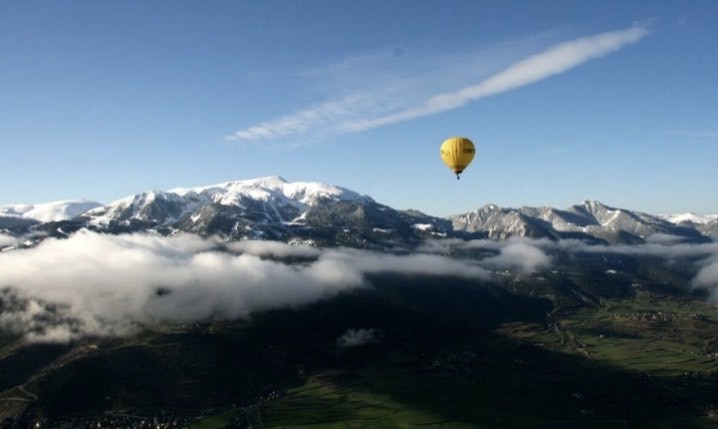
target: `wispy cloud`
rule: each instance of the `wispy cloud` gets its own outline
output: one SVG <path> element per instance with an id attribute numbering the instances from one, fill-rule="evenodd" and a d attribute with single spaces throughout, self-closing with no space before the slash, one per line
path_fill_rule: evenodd
<path id="1" fill-rule="evenodd" d="M 554 46 L 542 52 L 515 63 L 505 70 L 475 85 L 468 86 L 456 91 L 439 94 L 427 100 L 419 106 L 381 117 L 345 125 L 346 131 L 362 131 L 380 126 L 434 114 L 462 107 L 472 101 L 518 88 L 564 72 L 590 60 L 620 49 L 625 46 L 636 42 L 648 34 L 648 28 L 637 26 L 625 30 L 606 33 L 578 39 Z"/>
<path id="2" fill-rule="evenodd" d="M 646 25 L 635 25 L 626 29 L 589 36 L 561 43 L 518 61 L 503 70 L 475 83 L 468 83 L 458 89 L 449 90 L 426 84 L 430 79 L 418 77 L 412 79 L 386 78 L 387 73 L 373 72 L 392 82 L 391 86 L 368 86 L 364 89 L 339 98 L 312 105 L 291 114 L 241 129 L 226 138 L 232 141 L 243 142 L 269 141 L 278 139 L 318 134 L 322 136 L 360 132 L 387 125 L 456 109 L 476 100 L 508 91 L 566 72 L 592 59 L 601 57 L 635 43 L 650 34 Z M 457 61 L 454 72 L 457 76 L 465 73 L 464 63 Z M 451 71 L 444 70 L 446 76 L 451 76 Z"/>
<path id="3" fill-rule="evenodd" d="M 330 127 L 338 122 L 343 121 L 347 118 L 371 108 L 378 102 L 369 94 L 354 93 L 338 100 L 333 100 L 305 108 L 292 114 L 245 128 L 234 133 L 227 138 L 232 141 L 243 141 L 247 142 L 278 139 L 293 136 L 314 133 L 323 128 Z"/>

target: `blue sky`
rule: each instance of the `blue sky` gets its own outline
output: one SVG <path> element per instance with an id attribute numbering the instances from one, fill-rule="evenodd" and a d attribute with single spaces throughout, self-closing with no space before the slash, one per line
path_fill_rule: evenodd
<path id="1" fill-rule="evenodd" d="M 0 205 L 84 198 L 106 203 L 144 190 L 194 186 L 273 175 L 292 181 L 319 181 L 347 187 L 398 209 L 414 208 L 438 216 L 471 211 L 490 203 L 508 207 L 548 205 L 561 208 L 592 198 L 610 205 L 654 213 L 718 213 L 718 57 L 716 53 L 718 1 L 435 1 L 421 0 L 303 1 L 0 1 L 0 6 Z M 444 138 L 461 134 L 474 140 L 478 154 L 459 182 L 440 160 L 438 149 Z"/>

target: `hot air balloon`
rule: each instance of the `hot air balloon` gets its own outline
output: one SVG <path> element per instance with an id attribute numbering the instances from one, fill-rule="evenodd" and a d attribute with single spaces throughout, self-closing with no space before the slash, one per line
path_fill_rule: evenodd
<path id="1" fill-rule="evenodd" d="M 475 153 L 475 147 L 470 139 L 463 137 L 452 137 L 445 140 L 442 144 L 440 150 L 440 154 L 443 161 L 457 176 L 459 180 L 461 174 L 464 170 L 473 160 Z"/>

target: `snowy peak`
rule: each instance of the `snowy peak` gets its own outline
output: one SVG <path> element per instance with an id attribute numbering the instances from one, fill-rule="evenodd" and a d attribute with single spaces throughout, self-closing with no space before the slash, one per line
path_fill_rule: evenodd
<path id="1" fill-rule="evenodd" d="M 502 216 L 504 214 L 508 211 L 496 205 L 492 204 L 488 204 L 480 208 L 475 212 L 465 215 L 470 219 L 476 221 L 486 222 L 493 218 Z"/>
<path id="2" fill-rule="evenodd" d="M 85 227 L 105 232 L 118 233 L 151 230 L 164 234 L 183 232 L 222 236 L 232 239 L 264 239 L 367 246 L 382 242 L 417 242 L 420 236 L 445 233 L 447 222 L 420 215 L 408 215 L 377 203 L 371 198 L 337 186 L 316 182 L 289 182 L 277 176 L 226 182 L 213 185 L 188 188 L 177 188 L 166 191 L 148 191 L 125 198 L 88 212 L 75 224 L 66 226 L 63 231 Z M 430 224 L 431 228 L 419 230 L 410 226 L 416 223 Z"/>
<path id="3" fill-rule="evenodd" d="M 126 221 L 131 219 L 144 220 L 155 218 L 165 218 L 179 215 L 182 211 L 182 207 L 184 203 L 181 198 L 174 194 L 160 191 L 148 191 L 118 200 L 106 206 L 96 208 L 85 213 L 84 215 L 94 219 L 96 223 L 107 223 L 113 220 L 118 221 Z"/>
<path id="4" fill-rule="evenodd" d="M 0 216 L 23 218 L 29 220 L 34 220 L 40 222 L 46 222 L 59 221 L 71 219 L 87 211 L 100 206 L 97 202 L 85 200 L 68 200 L 66 201 L 58 201 L 39 204 L 19 204 L 0 206 Z"/>
<path id="5" fill-rule="evenodd" d="M 256 179 L 228 182 L 209 186 L 189 188 L 178 188 L 167 191 L 180 196 L 201 195 L 208 197 L 216 203 L 224 205 L 237 205 L 244 198 L 265 201 L 286 199 L 304 205 L 311 205 L 322 199 L 354 201 L 358 200 L 371 201 L 369 197 L 360 195 L 347 189 L 318 182 L 289 182 L 278 176 L 272 176 Z"/>
<path id="6" fill-rule="evenodd" d="M 669 224 L 659 217 L 639 212 L 611 207 L 594 200 L 589 200 L 580 205 L 572 206 L 569 211 L 589 217 L 594 219 L 595 223 L 605 228 L 616 230 L 623 230 L 639 236 L 644 237 L 653 233 L 655 229 L 661 229 L 670 228 Z"/>
<path id="7" fill-rule="evenodd" d="M 182 222 L 185 228 L 192 229 L 194 224 L 210 216 L 222 216 L 230 210 L 235 217 L 239 216 L 256 221 L 286 223 L 302 217 L 308 209 L 323 201 L 344 201 L 364 203 L 374 203 L 372 199 L 344 188 L 317 182 L 289 182 L 278 176 L 271 176 L 247 180 L 233 181 L 213 185 L 187 188 L 177 188 L 166 191 L 148 191 L 116 201 L 104 207 L 95 209 L 87 213 L 93 225 L 106 225 L 119 222 L 129 223 L 136 222 L 150 223 L 156 225 L 167 225 Z"/>
<path id="8" fill-rule="evenodd" d="M 474 212 L 450 217 L 454 230 L 467 232 L 485 234 L 489 239 L 502 240 L 512 236 L 537 237 L 555 237 L 554 233 L 547 229 L 545 223 L 533 216 L 538 209 L 532 209 L 530 214 L 523 213 L 523 209 L 519 210 L 508 208 L 501 208 L 493 204 L 482 207 Z"/>
<path id="9" fill-rule="evenodd" d="M 671 223 L 659 217 L 624 209 L 614 208 L 594 200 L 588 200 L 580 204 L 572 206 L 565 210 L 561 210 L 548 207 L 523 207 L 519 209 L 500 208 L 493 205 L 485 206 L 474 212 L 451 217 L 454 230 L 472 233 L 482 233 L 493 239 L 502 239 L 512 236 L 545 237 L 553 239 L 560 238 L 597 239 L 613 243 L 617 242 L 636 243 L 643 242 L 655 234 L 673 235 L 689 240 L 705 240 L 707 236 L 713 235 L 712 228 L 693 228 Z"/>
<path id="10" fill-rule="evenodd" d="M 698 215 L 689 212 L 689 213 L 666 215 L 667 214 L 659 215 L 659 217 L 665 220 L 674 224 L 681 224 L 690 223 L 696 225 L 704 225 L 709 223 L 718 219 L 718 215 Z"/>
<path id="11" fill-rule="evenodd" d="M 559 240 L 566 238 L 606 243 L 645 243 L 658 238 L 698 242 L 718 239 L 718 216 L 698 216 L 690 214 L 670 216 L 655 216 L 630 210 L 611 207 L 595 200 L 588 200 L 563 210 L 550 207 L 503 208 L 493 204 L 486 205 L 472 212 L 439 219 L 413 211 L 400 211 L 377 203 L 371 198 L 341 187 L 318 182 L 289 182 L 277 175 L 253 179 L 232 181 L 206 186 L 172 189 L 167 191 L 151 190 L 126 197 L 104 206 L 88 201 L 63 201 L 45 204 L 0 206 L 0 231 L 9 231 L 15 234 L 35 233 L 63 237 L 84 227 L 110 233 L 121 233 L 151 230 L 163 234 L 183 232 L 223 236 L 229 239 L 269 239 L 355 246 L 390 245 L 415 245 L 428 237 L 457 237 L 501 240 L 514 236 Z"/>
<path id="12" fill-rule="evenodd" d="M 597 224 L 604 226 L 608 226 L 608 225 L 626 212 L 622 210 L 610 207 L 596 200 L 586 200 L 580 205 L 575 205 L 569 208 L 568 211 L 592 220 Z"/>

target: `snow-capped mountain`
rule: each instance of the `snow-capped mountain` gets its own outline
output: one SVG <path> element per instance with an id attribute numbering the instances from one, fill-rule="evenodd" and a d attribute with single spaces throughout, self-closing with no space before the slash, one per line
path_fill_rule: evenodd
<path id="1" fill-rule="evenodd" d="M 484 232 L 490 239 L 503 239 L 514 235 L 534 237 L 595 239 L 604 240 L 611 243 L 621 242 L 632 243 L 643 242 L 653 235 L 662 234 L 677 236 L 689 240 L 705 240 L 705 236 L 695 228 L 670 222 L 660 217 L 633 211 L 611 207 L 594 200 L 587 200 L 581 204 L 572 206 L 565 210 L 548 207 L 535 208 L 531 207 L 514 208 L 500 208 L 494 205 L 487 205 L 474 212 L 450 217 L 454 230 L 476 233 Z"/>
<path id="2" fill-rule="evenodd" d="M 708 241 L 718 236 L 718 216 L 705 218 L 706 222 L 677 217 L 655 216 L 639 212 L 607 206 L 597 201 L 589 200 L 562 210 L 549 207 L 502 208 L 495 205 L 486 205 L 473 212 L 442 218 L 433 217 L 414 210 L 397 210 L 376 202 L 372 198 L 341 187 L 315 182 L 288 182 L 279 176 L 228 182 L 208 186 L 144 192 L 121 199 L 104 206 L 88 201 L 8 206 L 2 207 L 0 229 L 18 235 L 27 234 L 65 236 L 82 227 L 109 233 L 119 233 L 151 230 L 164 234 L 187 232 L 209 235 L 220 235 L 230 239 L 260 238 L 277 240 L 314 242 L 320 245 L 343 245 L 365 247 L 409 246 L 419 243 L 426 237 L 451 237 L 503 239 L 513 236 L 558 239 L 571 238 L 604 243 L 643 243 L 658 234 L 688 241 Z"/>
<path id="3" fill-rule="evenodd" d="M 106 225 L 116 221 L 133 222 L 148 222 L 163 225 L 168 225 L 189 219 L 191 223 L 199 221 L 199 211 L 209 206 L 230 207 L 241 214 L 262 222 L 289 223 L 299 221 L 308 208 L 322 201 L 343 201 L 373 203 L 371 198 L 340 187 L 314 182 L 298 182 L 290 183 L 277 176 L 249 180 L 228 182 L 215 185 L 190 188 L 178 188 L 166 191 L 148 191 L 116 201 L 105 206 L 94 209 L 85 214 L 95 225 Z"/>
<path id="4" fill-rule="evenodd" d="M 669 215 L 664 214 L 658 216 L 661 218 L 675 224 L 685 224 L 689 223 L 695 225 L 704 225 L 709 223 L 718 219 L 718 215 L 698 215 L 691 213 L 685 213 L 681 214 L 677 214 Z"/>
<path id="5" fill-rule="evenodd" d="M 677 225 L 689 228 L 694 228 L 706 236 L 718 239 L 718 214 L 708 215 L 698 215 L 691 213 L 682 213 L 684 214 L 665 215 L 667 214 L 659 215 L 660 218 Z"/>
<path id="6" fill-rule="evenodd" d="M 62 225 L 45 225 L 44 230 L 53 235 L 53 228 L 59 228 L 65 233 L 84 227 L 102 231 L 117 233 L 151 229 L 162 233 L 191 232 L 205 235 L 220 234 L 232 239 L 253 238 L 312 241 L 324 244 L 337 243 L 362 246 L 378 243 L 417 241 L 418 237 L 433 233 L 445 234 L 450 222 L 414 212 L 400 212 L 375 202 L 372 198 L 341 187 L 315 182 L 288 182 L 280 177 L 274 176 L 249 180 L 233 181 L 207 186 L 143 192 L 88 211 Z"/>
<path id="7" fill-rule="evenodd" d="M 25 228 L 35 224 L 68 220 L 74 218 L 82 213 L 102 205 L 96 202 L 85 200 L 68 200 L 37 204 L 17 204 L 0 206 L 0 229 Z"/>
<path id="8" fill-rule="evenodd" d="M 536 237 L 558 237 L 546 222 L 542 222 L 531 216 L 523 213 L 519 210 L 502 208 L 492 204 L 484 206 L 473 212 L 460 215 L 451 216 L 453 231 L 462 231 L 474 234 L 484 234 L 491 239 L 500 240 L 513 236 Z"/>
<path id="9" fill-rule="evenodd" d="M 718 218 L 704 224 L 698 225 L 696 229 L 705 235 L 711 237 L 715 240 L 718 240 Z"/>

